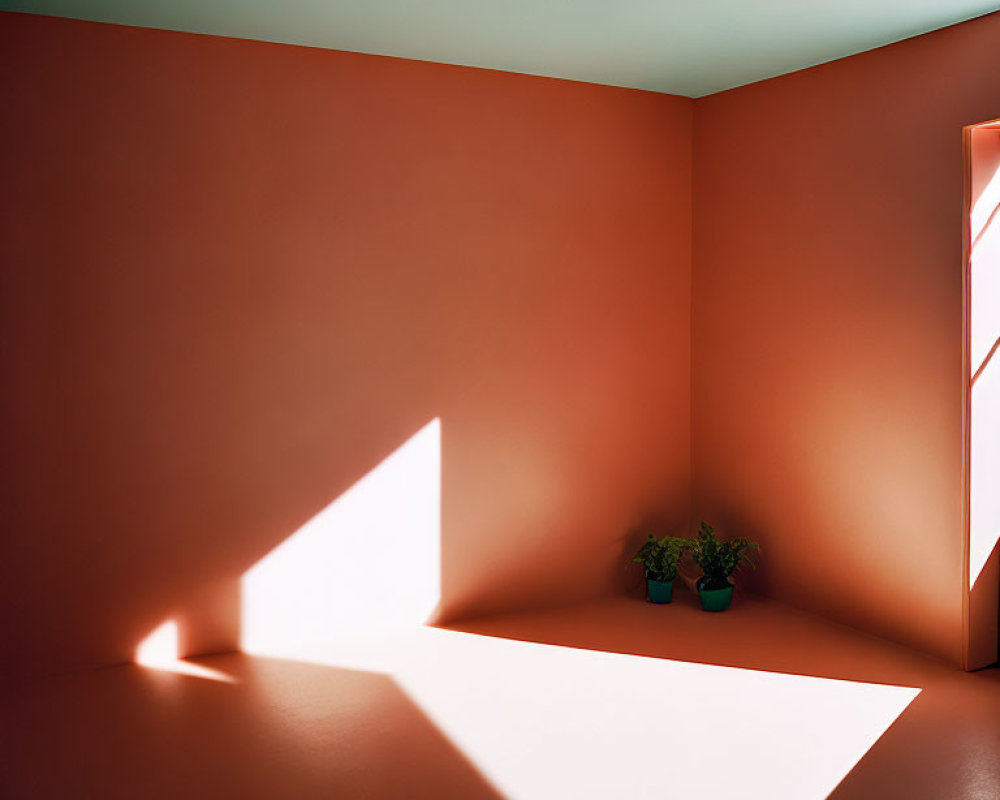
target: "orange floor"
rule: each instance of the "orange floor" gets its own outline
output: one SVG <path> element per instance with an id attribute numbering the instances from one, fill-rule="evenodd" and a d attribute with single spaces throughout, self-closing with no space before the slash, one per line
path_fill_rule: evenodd
<path id="1" fill-rule="evenodd" d="M 129 665 L 19 683 L 4 688 L 2 798 L 539 798 L 719 796 L 776 800 L 873 799 L 995 800 L 1000 797 L 1000 670 L 965 674 L 916 653 L 783 606 L 743 596 L 727 614 L 704 614 L 686 590 L 669 606 L 653 606 L 631 596 L 577 606 L 492 617 L 447 630 L 433 629 L 316 644 L 293 659 L 235 654 L 198 659 L 209 678 Z"/>

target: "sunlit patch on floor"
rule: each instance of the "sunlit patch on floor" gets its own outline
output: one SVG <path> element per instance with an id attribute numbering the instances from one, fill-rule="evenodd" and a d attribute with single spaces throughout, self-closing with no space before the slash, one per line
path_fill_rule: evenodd
<path id="1" fill-rule="evenodd" d="M 299 660 L 390 674 L 500 791 L 513 798 L 592 797 L 648 797 L 713 795 L 765 800 L 820 800 L 826 798 L 919 693 L 920 689 L 765 672 L 536 644 L 423 627 L 405 634 L 360 636 L 285 650 L 281 655 Z"/>

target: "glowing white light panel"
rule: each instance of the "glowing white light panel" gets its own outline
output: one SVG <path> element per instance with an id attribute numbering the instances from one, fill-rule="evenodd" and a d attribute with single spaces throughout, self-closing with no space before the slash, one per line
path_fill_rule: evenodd
<path id="1" fill-rule="evenodd" d="M 971 389 L 970 406 L 970 585 L 974 586 L 1000 537 L 1000 355 L 996 355 L 982 368 L 994 344 L 1000 337 L 1000 214 L 996 210 L 1000 204 L 1000 170 L 992 178 L 971 210 L 971 226 L 972 244 L 970 271 L 970 362 L 973 375 L 983 369 Z"/>

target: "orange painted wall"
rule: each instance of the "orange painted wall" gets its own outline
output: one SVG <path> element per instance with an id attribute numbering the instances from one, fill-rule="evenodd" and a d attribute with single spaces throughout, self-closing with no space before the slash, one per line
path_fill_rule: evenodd
<path id="1" fill-rule="evenodd" d="M 959 662 L 962 630 L 962 126 L 1000 116 L 1000 14 L 996 14 L 863 54 L 699 100 L 695 114 L 692 402 L 694 513 L 730 531 L 755 535 L 763 544 L 763 568 L 746 582 L 760 591 Z"/>
<path id="2" fill-rule="evenodd" d="M 634 577 L 623 566 L 644 521 L 686 524 L 689 494 L 691 148 L 692 100 L 637 91 L 386 58 L 3 13 L 0 17 L 0 187 L 3 556 L 0 560 L 0 640 L 6 668 L 24 672 L 128 660 L 136 642 L 167 616 L 203 618 L 189 650 L 233 646 L 228 626 L 234 579 L 433 417 L 443 420 L 443 619 L 617 592 Z"/>

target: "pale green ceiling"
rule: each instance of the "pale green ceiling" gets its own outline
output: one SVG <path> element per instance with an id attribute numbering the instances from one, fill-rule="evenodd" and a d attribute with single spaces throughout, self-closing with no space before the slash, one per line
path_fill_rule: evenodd
<path id="1" fill-rule="evenodd" d="M 841 57 L 997 10 L 998 0 L 631 0 L 0 0 L 0 9 L 372 53 L 498 69 L 694 96 L 700 96 Z"/>

